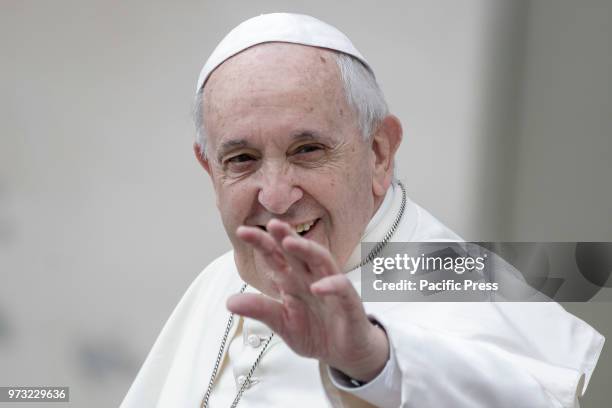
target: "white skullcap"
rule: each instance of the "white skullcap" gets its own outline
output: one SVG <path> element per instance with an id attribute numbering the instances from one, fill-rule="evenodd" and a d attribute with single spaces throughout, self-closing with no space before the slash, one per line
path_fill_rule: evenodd
<path id="1" fill-rule="evenodd" d="M 326 48 L 348 54 L 360 60 L 369 70 L 373 72 L 366 60 L 355 47 L 346 35 L 334 27 L 311 16 L 287 13 L 274 13 L 262 15 L 246 20 L 229 32 L 217 46 L 206 62 L 199 75 L 196 88 L 196 93 L 200 90 L 212 72 L 216 68 L 229 58 L 254 45 L 270 42 L 284 42 Z"/>

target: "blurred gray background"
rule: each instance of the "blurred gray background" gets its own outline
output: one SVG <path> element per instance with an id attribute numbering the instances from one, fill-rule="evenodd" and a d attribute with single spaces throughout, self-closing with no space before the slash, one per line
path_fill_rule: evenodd
<path id="1" fill-rule="evenodd" d="M 399 154 L 399 172 L 413 199 L 469 240 L 612 241 L 612 1 L 561 0 L 507 1 L 500 0 L 309 1 L 180 1 L 56 0 L 52 1 L 0 0 L 0 385 L 70 385 L 72 407 L 117 407 L 162 326 L 190 282 L 207 263 L 230 248 L 215 208 L 211 185 L 192 155 L 193 130 L 190 115 L 193 92 L 199 69 L 218 41 L 240 21 L 264 12 L 291 11 L 311 14 L 341 28 L 372 63 L 393 111 L 404 122 L 404 142 Z M 605 349 L 582 407 L 608 407 L 611 397 L 612 358 L 609 344 Z M 612 340 L 611 303 L 564 305 Z"/>

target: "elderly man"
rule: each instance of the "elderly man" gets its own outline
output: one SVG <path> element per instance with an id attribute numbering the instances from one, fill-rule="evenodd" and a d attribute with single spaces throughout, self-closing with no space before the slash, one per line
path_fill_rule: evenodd
<path id="1" fill-rule="evenodd" d="M 280 13 L 256 17 L 238 26 L 222 41 L 206 63 L 198 81 L 196 111 L 198 130 L 195 155 L 212 180 L 219 212 L 234 250 L 210 264 L 190 287 L 168 321 L 121 407 L 273 406 L 396 407 L 571 407 L 585 388 L 604 341 L 598 333 L 554 304 L 361 304 L 359 271 L 371 258 L 360 252 L 360 242 L 455 240 L 460 238 L 407 198 L 404 187 L 393 179 L 393 159 L 403 136 L 399 120 L 388 113 L 385 101 L 368 63 L 340 31 L 311 17 Z"/>

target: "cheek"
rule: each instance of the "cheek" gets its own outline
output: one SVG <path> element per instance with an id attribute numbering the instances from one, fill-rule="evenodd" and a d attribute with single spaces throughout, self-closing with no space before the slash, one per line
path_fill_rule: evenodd
<path id="1" fill-rule="evenodd" d="M 233 234 L 233 230 L 239 225 L 243 223 L 245 218 L 248 214 L 249 204 L 252 198 L 247 189 L 234 185 L 226 185 L 221 182 L 216 185 L 216 201 L 218 210 L 221 215 L 223 223 L 225 226 L 228 233 Z"/>
<path id="2" fill-rule="evenodd" d="M 350 214 L 352 223 L 360 224 L 368 221 L 370 217 L 371 203 L 373 198 L 372 194 L 372 171 L 368 166 L 367 155 L 363 155 L 346 173 L 344 190 L 346 188 L 347 202 L 346 214 Z"/>

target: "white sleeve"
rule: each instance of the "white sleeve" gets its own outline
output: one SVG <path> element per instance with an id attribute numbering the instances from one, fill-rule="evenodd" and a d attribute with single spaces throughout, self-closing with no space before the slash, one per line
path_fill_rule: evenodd
<path id="1" fill-rule="evenodd" d="M 366 401 L 378 407 L 385 408 L 396 408 L 400 406 L 402 381 L 401 372 L 398 366 L 394 350 L 390 344 L 390 354 L 389 359 L 381 372 L 372 380 L 360 386 L 353 385 L 346 375 L 339 371 L 328 366 L 327 368 L 329 376 L 333 385 L 339 389 Z"/>
<path id="2" fill-rule="evenodd" d="M 508 305 L 479 304 L 468 306 L 447 303 L 427 306 L 420 310 L 407 305 L 379 314 L 368 311 L 386 330 L 393 356 L 379 377 L 362 387 L 350 389 L 340 388 L 376 405 L 426 408 L 441 407 L 561 407 L 574 408 L 578 406 L 577 398 L 582 395 L 603 346 L 603 337 L 589 326 L 567 313 L 556 304 Z M 426 312 L 418 317 L 413 317 L 420 312 Z M 398 402 L 398 384 L 400 397 Z"/>

